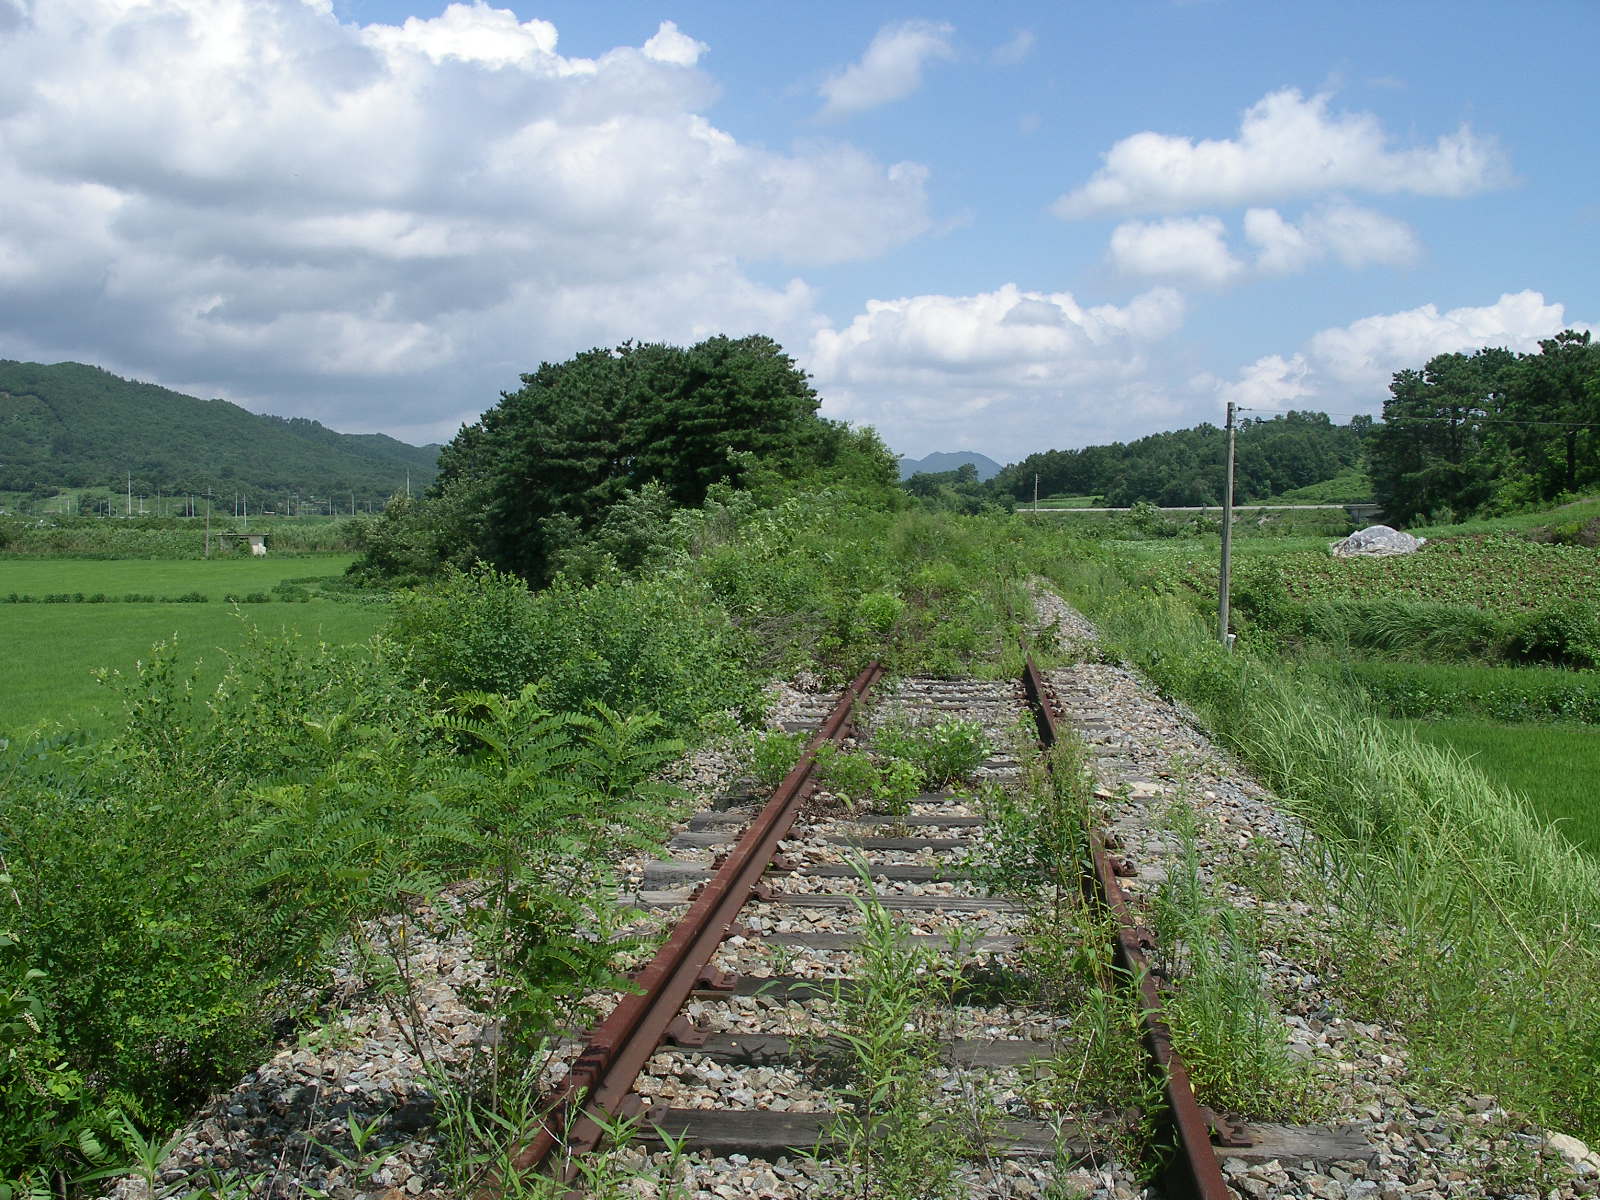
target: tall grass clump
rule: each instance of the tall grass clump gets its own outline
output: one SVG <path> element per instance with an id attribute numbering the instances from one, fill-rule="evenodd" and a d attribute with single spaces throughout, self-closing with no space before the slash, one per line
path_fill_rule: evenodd
<path id="1" fill-rule="evenodd" d="M 1179 598 L 1128 589 L 1108 561 L 1056 559 L 1050 571 L 1070 597 L 1097 621 L 1114 651 L 1141 666 L 1160 687 L 1191 705 L 1218 740 L 1239 753 L 1308 823 L 1319 839 L 1307 850 L 1323 859 L 1328 887 L 1342 914 L 1341 944 L 1323 967 L 1366 1012 L 1403 1024 L 1414 1044 L 1414 1063 L 1430 1080 L 1497 1092 L 1504 1102 L 1581 1138 L 1600 1136 L 1600 1082 L 1593 1070 L 1600 1044 L 1600 867 L 1533 814 L 1521 798 L 1496 787 L 1457 754 L 1426 745 L 1387 726 L 1373 713 L 1314 674 L 1218 646 L 1208 620 Z"/>
<path id="2" fill-rule="evenodd" d="M 1503 722 L 1565 722 L 1600 724 L 1600 673 L 1557 668 L 1455 665 L 1374 660 L 1326 664 L 1323 669 L 1332 678 L 1360 686 L 1389 717 L 1435 719 L 1471 715 Z"/>
<path id="3" fill-rule="evenodd" d="M 1384 597 L 1373 599 L 1334 598 L 1307 605 L 1303 619 L 1308 632 L 1319 641 L 1336 646 L 1434 660 L 1495 658 L 1501 655 L 1511 635 L 1510 623 L 1494 614 L 1471 605 L 1428 602 Z"/>

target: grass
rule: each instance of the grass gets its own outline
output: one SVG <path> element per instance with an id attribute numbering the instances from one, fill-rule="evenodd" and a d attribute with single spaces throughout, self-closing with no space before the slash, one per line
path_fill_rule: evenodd
<path id="1" fill-rule="evenodd" d="M 1186 599 L 1134 589 L 1108 564 L 1063 556 L 1049 571 L 1103 630 L 1109 650 L 1141 665 L 1161 688 L 1191 704 L 1217 740 L 1236 752 L 1320 837 L 1317 871 L 1326 871 L 1338 945 L 1330 978 L 1357 1011 L 1379 1015 L 1409 1032 L 1416 1078 L 1445 1092 L 1466 1088 L 1495 1093 L 1508 1109 L 1591 1141 L 1600 1134 L 1600 1085 L 1592 1069 L 1600 1033 L 1600 862 L 1579 850 L 1523 798 L 1487 777 L 1482 767 L 1368 715 L 1348 694 L 1312 674 L 1243 650 L 1230 655 L 1217 645 L 1209 623 Z M 1559 766 L 1547 740 L 1544 766 L 1592 780 L 1593 768 Z"/>
<path id="2" fill-rule="evenodd" d="M 1543 724 L 1512 724 L 1479 720 L 1399 720 L 1393 724 L 1411 732 L 1424 743 L 1459 753 L 1493 782 L 1526 797 L 1536 814 L 1557 827 L 1574 845 L 1600 856 L 1600 801 L 1594 782 L 1600 779 L 1600 738 L 1587 726 Z"/>
<path id="3" fill-rule="evenodd" d="M 323 642 L 343 644 L 364 640 L 376 632 L 388 614 L 383 606 L 316 600 L 305 603 L 249 606 L 236 613 L 233 605 L 209 604 L 6 605 L 0 631 L 0 736 L 47 720 L 97 731 L 110 724 L 104 706 L 117 701 L 91 674 L 98 668 L 128 669 L 157 642 L 177 637 L 183 664 L 200 664 L 199 685 L 212 686 L 221 676 L 224 650 L 240 646 L 249 623 L 274 631 L 282 626 Z M 160 566 L 200 565 L 169 562 Z"/>
<path id="4" fill-rule="evenodd" d="M 1554 508 L 1497 517 L 1476 519 L 1458 524 L 1425 525 L 1414 528 L 1412 532 L 1433 538 L 1465 536 L 1504 531 L 1525 532 L 1549 526 L 1600 518 L 1600 497 L 1589 497 Z"/>
<path id="5" fill-rule="evenodd" d="M 38 596 L 63 593 L 105 594 L 115 598 L 129 593 L 172 596 L 198 591 L 219 602 L 229 593 L 267 592 L 286 579 L 341 575 L 356 556 L 349 554 L 323 554 L 299 556 L 269 556 L 262 558 L 229 555 L 208 560 L 170 560 L 148 559 L 106 560 L 64 558 L 15 559 L 6 561 L 4 592 Z"/>
<path id="6" fill-rule="evenodd" d="M 1269 503 L 1308 504 L 1323 504 L 1370 503 L 1373 499 L 1372 480 L 1360 467 L 1350 467 L 1334 477 L 1299 488 L 1285 491 L 1272 498 Z"/>

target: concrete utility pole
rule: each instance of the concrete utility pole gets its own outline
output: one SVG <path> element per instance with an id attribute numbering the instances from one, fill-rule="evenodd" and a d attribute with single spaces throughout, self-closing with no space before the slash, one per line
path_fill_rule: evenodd
<path id="1" fill-rule="evenodd" d="M 1033 499 L 1033 508 L 1036 515 L 1038 510 L 1038 502 L 1039 474 L 1035 472 L 1034 476 Z"/>
<path id="2" fill-rule="evenodd" d="M 1221 533 L 1221 556 L 1219 586 L 1219 639 L 1225 648 L 1232 648 L 1232 636 L 1229 631 L 1229 617 L 1231 558 L 1231 532 L 1234 489 L 1236 426 L 1235 418 L 1236 406 L 1234 401 L 1228 401 L 1226 422 L 1227 439 L 1226 472 Z"/>

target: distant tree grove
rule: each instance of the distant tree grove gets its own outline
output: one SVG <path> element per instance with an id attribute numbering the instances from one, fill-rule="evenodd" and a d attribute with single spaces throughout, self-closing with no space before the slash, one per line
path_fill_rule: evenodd
<path id="1" fill-rule="evenodd" d="M 1600 487 L 1600 345 L 1593 344 L 1590 333 L 1568 330 L 1541 342 L 1538 354 L 1516 354 L 1502 348 L 1438 355 L 1420 369 L 1401 370 L 1393 378 L 1381 425 L 1372 436 L 1369 452 L 1375 495 L 1389 517 L 1398 521 L 1510 511 Z"/>

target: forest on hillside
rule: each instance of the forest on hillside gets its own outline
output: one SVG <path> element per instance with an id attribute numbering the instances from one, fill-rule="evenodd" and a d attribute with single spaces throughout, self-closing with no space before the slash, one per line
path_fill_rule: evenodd
<path id="1" fill-rule="evenodd" d="M 138 495 L 214 492 L 223 497 L 246 492 L 253 506 L 284 506 L 291 495 L 337 498 L 337 506 L 380 502 L 405 489 L 408 473 L 414 488 L 428 485 L 436 474 L 437 447 L 415 447 L 381 434 L 344 435 L 308 419 L 257 415 L 224 400 L 203 400 L 151 384 L 127 380 L 99 368 L 76 363 L 43 364 L 0 360 L 0 490 L 53 495 L 58 488 L 130 488 Z"/>

